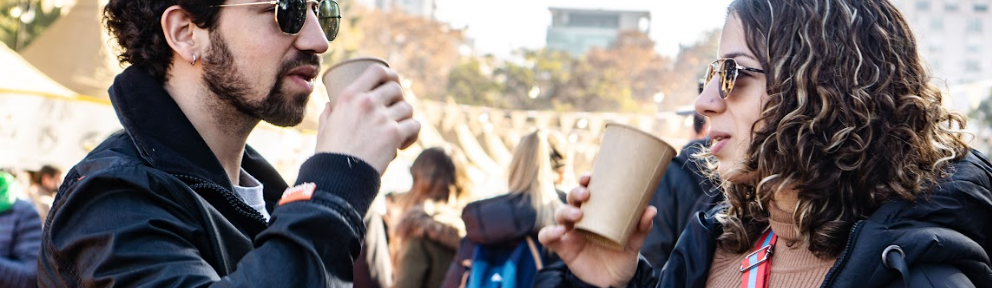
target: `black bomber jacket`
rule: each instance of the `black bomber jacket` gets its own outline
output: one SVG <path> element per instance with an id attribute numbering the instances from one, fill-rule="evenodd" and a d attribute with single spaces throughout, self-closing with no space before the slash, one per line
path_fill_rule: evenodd
<path id="1" fill-rule="evenodd" d="M 317 188 L 309 200 L 276 205 L 288 186 L 275 169 L 250 147 L 245 148 L 241 167 L 264 184 L 264 199 L 271 218 L 267 223 L 262 215 L 237 198 L 222 166 L 193 126 L 159 82 L 133 66 L 119 75 L 110 90 L 111 100 L 125 130 L 111 136 L 68 172 L 45 225 L 39 262 L 39 287 L 334 287 L 351 285 L 354 258 L 359 254 L 365 230 L 362 218 L 379 188 L 379 175 L 372 167 L 353 157 L 334 154 L 317 154 L 301 166 L 297 183 L 314 182 Z"/>

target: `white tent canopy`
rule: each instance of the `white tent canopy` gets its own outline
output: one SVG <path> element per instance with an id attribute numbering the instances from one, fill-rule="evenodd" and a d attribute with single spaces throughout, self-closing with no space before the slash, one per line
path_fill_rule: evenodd
<path id="1" fill-rule="evenodd" d="M 79 0 L 69 13 L 56 21 L 26 47 L 21 53 L 25 59 L 40 70 L 71 90 L 81 94 L 102 98 L 107 98 L 107 90 L 116 75 L 123 70 L 116 58 L 116 54 L 112 48 L 112 39 L 102 24 L 102 12 L 106 0 Z"/>
<path id="2" fill-rule="evenodd" d="M 77 94 L 56 82 L 34 67 L 27 62 L 15 52 L 0 42 L 0 67 L 4 67 L 0 72 L 0 93 L 12 93 L 42 95 L 53 97 L 67 98 L 74 98 Z"/>
<path id="3" fill-rule="evenodd" d="M 0 72 L 0 167 L 9 168 L 34 170 L 45 164 L 52 164 L 65 168 L 71 167 L 111 133 L 120 129 L 116 116 L 110 105 L 98 102 L 83 100 L 73 92 L 52 80 L 33 67 L 4 45 L 0 45 Z"/>

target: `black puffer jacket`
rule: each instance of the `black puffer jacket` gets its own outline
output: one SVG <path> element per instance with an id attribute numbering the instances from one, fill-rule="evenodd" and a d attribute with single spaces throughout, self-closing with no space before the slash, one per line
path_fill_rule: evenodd
<path id="1" fill-rule="evenodd" d="M 520 193 L 513 193 L 474 202 L 467 205 L 462 214 L 466 229 L 466 237 L 462 240 L 455 258 L 447 272 L 442 288 L 458 288 L 466 268 L 463 262 L 471 258 L 473 252 L 478 245 L 515 245 L 529 236 L 537 243 L 537 233 L 540 227 L 535 227 L 536 213 L 531 205 L 530 196 Z M 560 261 L 555 255 L 546 249 L 542 249 L 542 263 L 551 263 Z"/>
<path id="2" fill-rule="evenodd" d="M 914 202 L 897 199 L 886 203 L 867 219 L 859 221 L 852 227 L 847 246 L 828 273 L 821 287 L 992 287 L 992 264 L 989 257 L 992 247 L 992 202 L 992 165 L 987 158 L 973 150 L 969 155 L 954 164 L 954 174 L 939 185 L 929 199 L 922 198 Z M 719 206 L 706 213 L 700 212 L 684 231 L 675 249 L 660 274 L 653 274 L 650 265 L 642 258 L 629 287 L 705 287 L 710 265 L 716 246 L 716 236 L 721 235 L 721 227 L 713 216 L 726 206 Z M 539 276 L 541 287 L 589 287 L 572 275 L 562 262 L 542 270 Z M 898 252 L 883 253 L 893 244 L 898 247 L 904 257 L 894 257 Z M 904 274 L 895 267 L 905 266 Z M 910 277 L 911 281 L 903 281 L 903 277 Z M 881 260 L 886 256 L 889 260 L 885 263 Z"/>
<path id="3" fill-rule="evenodd" d="M 67 179 L 60 189 L 45 226 L 38 266 L 40 287 L 335 287 L 350 286 L 355 258 L 359 253 L 365 228 L 361 219 L 379 188 L 379 175 L 373 168 L 355 158 L 342 155 L 319 154 L 306 161 L 300 171 L 298 182 L 314 182 L 317 188 L 310 200 L 276 205 L 287 186 L 278 173 L 250 147 L 246 147 L 241 167 L 264 185 L 264 197 L 271 220 L 267 223 L 261 214 L 237 198 L 222 166 L 181 110 L 156 80 L 133 66 L 118 76 L 110 91 L 111 99 L 126 132 L 113 135 L 67 173 Z"/>

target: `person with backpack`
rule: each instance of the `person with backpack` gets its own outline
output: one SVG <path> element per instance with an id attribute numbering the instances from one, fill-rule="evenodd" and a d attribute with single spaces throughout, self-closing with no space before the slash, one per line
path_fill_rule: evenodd
<path id="1" fill-rule="evenodd" d="M 563 203 L 554 185 L 561 176 L 555 171 L 564 165 L 564 155 L 559 148 L 550 143 L 548 132 L 537 130 L 523 137 L 515 150 L 509 172 L 509 194 L 470 203 L 463 209 L 462 216 L 466 229 L 466 236 L 459 247 L 456 260 L 452 262 L 442 288 L 469 287 L 532 287 L 538 270 L 546 263 L 557 261 L 557 257 L 542 247 L 537 240 L 537 232 L 543 227 L 554 224 L 554 211 Z"/>
<path id="2" fill-rule="evenodd" d="M 395 288 L 435 288 L 441 285 L 448 267 L 454 257 L 460 241 L 465 234 L 464 224 L 459 216 L 466 198 L 470 194 L 464 156 L 454 147 L 433 147 L 425 150 L 416 158 L 410 169 L 413 179 L 412 187 L 405 197 L 406 207 L 394 230 L 397 248 Z"/>

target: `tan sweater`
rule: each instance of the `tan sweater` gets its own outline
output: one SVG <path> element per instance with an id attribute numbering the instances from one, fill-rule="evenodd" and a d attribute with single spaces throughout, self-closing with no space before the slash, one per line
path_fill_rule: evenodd
<path id="1" fill-rule="evenodd" d="M 770 259 L 771 263 L 771 270 L 769 284 L 769 288 L 788 287 L 819 287 L 829 270 L 833 265 L 836 259 L 821 259 L 814 256 L 805 245 L 801 247 L 789 247 L 789 244 L 798 239 L 791 212 L 782 210 L 772 203 L 770 211 L 770 227 L 779 236 Z M 741 278 L 742 274 L 739 270 L 741 262 L 750 251 L 743 253 L 733 253 L 718 248 L 713 259 L 706 287 L 716 287 L 737 288 L 741 287 Z"/>

